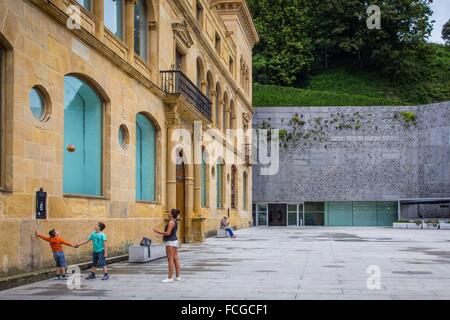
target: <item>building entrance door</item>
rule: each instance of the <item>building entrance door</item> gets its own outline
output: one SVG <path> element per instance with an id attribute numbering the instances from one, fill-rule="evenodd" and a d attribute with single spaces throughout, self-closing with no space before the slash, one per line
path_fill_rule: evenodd
<path id="1" fill-rule="evenodd" d="M 269 204 L 268 217 L 268 225 L 271 226 L 286 226 L 287 224 L 287 208 L 286 204 Z"/>
<path id="2" fill-rule="evenodd" d="M 185 242 L 184 235 L 185 237 L 185 180 L 186 182 L 185 175 L 185 167 L 184 163 L 179 164 L 181 165 L 177 165 L 176 174 L 176 204 L 177 208 L 181 211 L 179 218 L 178 238 L 181 244 Z"/>

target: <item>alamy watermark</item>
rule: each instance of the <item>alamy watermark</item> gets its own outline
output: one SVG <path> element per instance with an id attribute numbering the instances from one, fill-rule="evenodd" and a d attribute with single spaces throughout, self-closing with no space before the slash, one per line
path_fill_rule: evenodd
<path id="1" fill-rule="evenodd" d="M 80 30 L 81 28 L 81 10 L 79 6 L 73 5 L 71 5 L 67 7 L 66 14 L 69 16 L 66 22 L 66 25 L 68 29 L 73 30 Z"/>
<path id="2" fill-rule="evenodd" d="M 381 29 L 381 10 L 379 6 L 375 5 L 370 5 L 366 10 L 368 17 L 366 21 L 367 27 L 370 31 L 371 30 L 377 29 L 377 30 Z"/>
<path id="3" fill-rule="evenodd" d="M 69 290 L 80 290 L 81 288 L 81 270 L 78 266 L 74 265 L 68 267 L 66 272 L 67 276 L 66 285 Z"/>
<path id="4" fill-rule="evenodd" d="M 265 129 L 250 129 L 246 130 L 242 129 L 229 129 L 224 132 L 222 130 L 214 128 L 203 131 L 201 122 L 197 120 L 194 124 L 194 132 L 193 137 L 189 130 L 182 128 L 173 130 L 171 136 L 167 138 L 170 140 L 172 147 L 170 151 L 170 157 L 173 164 L 189 164 L 200 165 L 203 163 L 214 166 L 219 163 L 241 165 L 239 164 L 260 164 L 260 175 L 274 175 L 278 173 L 280 164 L 280 146 L 279 129 L 273 129 L 269 130 Z"/>
<path id="5" fill-rule="evenodd" d="M 367 279 L 366 284 L 368 289 L 371 290 L 380 290 L 381 288 L 381 268 L 376 265 L 372 265 L 367 268 L 366 273 L 370 275 Z"/>

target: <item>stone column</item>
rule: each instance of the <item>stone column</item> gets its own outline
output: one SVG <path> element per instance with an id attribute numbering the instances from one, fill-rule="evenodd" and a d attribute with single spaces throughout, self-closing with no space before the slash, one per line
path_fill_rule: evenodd
<path id="1" fill-rule="evenodd" d="M 218 113 L 219 111 L 219 123 L 217 124 L 219 128 L 223 130 L 224 126 L 223 111 L 224 105 L 224 101 L 225 100 L 221 99 L 219 101 Z"/>
<path id="2" fill-rule="evenodd" d="M 134 16 L 135 6 L 137 2 L 137 0 L 125 0 L 125 43 L 127 44 L 128 48 L 128 62 L 133 64 L 134 60 Z"/>
<path id="3" fill-rule="evenodd" d="M 194 180 L 191 175 L 192 173 L 192 165 L 186 165 L 190 167 L 188 171 L 191 176 L 186 177 L 185 186 L 185 191 L 187 195 L 185 199 L 185 218 L 184 216 L 185 222 L 185 243 L 192 243 L 193 241 L 192 218 L 194 194 Z"/>
<path id="4" fill-rule="evenodd" d="M 225 124 L 224 128 L 226 128 L 231 129 L 230 125 L 231 113 L 231 108 L 229 107 L 227 107 L 226 112 L 225 120 Z"/>
<path id="5" fill-rule="evenodd" d="M 94 15 L 98 18 L 96 25 L 96 37 L 101 41 L 103 41 L 104 33 L 104 0 L 97 0 L 93 2 L 93 11 Z"/>
<path id="6" fill-rule="evenodd" d="M 198 215 L 201 211 L 201 177 L 202 145 L 201 147 L 202 142 L 201 138 L 202 128 L 202 124 L 200 123 L 195 126 L 194 130 L 199 130 L 198 136 L 197 138 L 197 134 L 194 134 L 194 144 L 193 148 L 194 152 L 194 212 Z"/>
<path id="7" fill-rule="evenodd" d="M 216 91 L 211 91 L 210 94 L 211 97 L 210 97 L 212 104 L 212 128 L 217 127 L 216 118 L 216 93 L 217 95 Z"/>
<path id="8" fill-rule="evenodd" d="M 173 107 L 168 107 L 170 110 L 166 112 L 167 143 L 166 158 L 166 210 L 169 211 L 173 208 L 176 208 L 176 164 L 172 158 L 173 149 L 175 148 L 177 143 L 176 141 L 172 141 L 172 137 L 175 130 L 178 129 L 181 123 L 180 118 L 175 106 L 171 106 Z"/>

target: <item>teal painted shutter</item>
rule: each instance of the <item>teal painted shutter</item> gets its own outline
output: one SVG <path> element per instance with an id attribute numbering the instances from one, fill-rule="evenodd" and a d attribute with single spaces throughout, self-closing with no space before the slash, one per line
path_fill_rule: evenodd
<path id="1" fill-rule="evenodd" d="M 201 175 L 201 203 L 202 207 L 206 207 L 206 168 L 206 164 L 204 156 L 204 152 L 202 152 L 202 156 Z"/>
<path id="2" fill-rule="evenodd" d="M 144 116 L 138 113 L 136 123 L 136 199 L 143 201 L 155 201 L 155 151 L 156 147 L 155 140 L 155 129 L 151 122 Z"/>
<path id="3" fill-rule="evenodd" d="M 353 213 L 353 202 L 328 202 L 328 226 L 352 226 L 353 224 L 352 211 Z"/>
<path id="4" fill-rule="evenodd" d="M 392 226 L 393 222 L 397 220 L 398 210 L 398 203 L 396 202 L 379 202 L 378 205 L 377 210 L 378 226 Z"/>
<path id="5" fill-rule="evenodd" d="M 377 226 L 377 202 L 353 202 L 353 222 L 354 226 Z"/>
<path id="6" fill-rule="evenodd" d="M 70 76 L 65 77 L 64 128 L 64 170 L 63 187 L 64 193 L 85 195 L 102 196 L 102 165 L 103 143 L 103 106 L 101 100 L 91 87 L 81 80 Z M 67 152 L 67 146 L 71 144 L 76 148 L 75 152 Z"/>
<path id="7" fill-rule="evenodd" d="M 223 173 L 222 175 L 223 170 L 223 166 L 222 164 L 218 164 L 217 167 L 217 175 L 216 179 L 217 193 L 216 191 L 217 197 L 216 202 L 217 204 L 217 208 L 221 208 L 222 206 L 222 186 L 223 182 L 222 179 Z"/>

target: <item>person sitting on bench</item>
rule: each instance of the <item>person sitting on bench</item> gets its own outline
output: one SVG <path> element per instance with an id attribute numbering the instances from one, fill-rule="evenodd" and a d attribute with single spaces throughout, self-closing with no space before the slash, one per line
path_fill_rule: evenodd
<path id="1" fill-rule="evenodd" d="M 236 237 L 233 232 L 233 230 L 230 226 L 229 228 L 228 218 L 226 215 L 221 221 L 221 229 L 225 229 L 229 234 L 231 238 L 236 238 Z"/>

